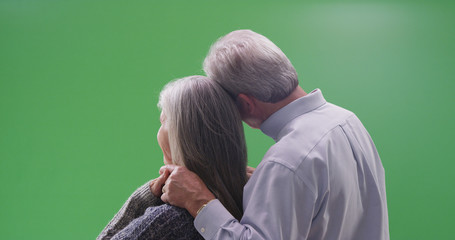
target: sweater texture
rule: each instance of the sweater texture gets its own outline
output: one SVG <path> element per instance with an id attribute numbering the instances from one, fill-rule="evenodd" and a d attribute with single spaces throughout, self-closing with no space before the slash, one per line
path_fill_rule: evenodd
<path id="1" fill-rule="evenodd" d="M 128 199 L 119 211 L 98 236 L 96 240 L 105 240 L 109 239 L 116 240 L 122 239 L 135 240 L 140 240 L 151 239 L 155 240 L 190 239 L 204 239 L 196 230 L 193 225 L 194 218 L 184 209 L 165 204 L 151 193 L 149 187 L 149 183 L 146 183 L 135 191 Z"/>

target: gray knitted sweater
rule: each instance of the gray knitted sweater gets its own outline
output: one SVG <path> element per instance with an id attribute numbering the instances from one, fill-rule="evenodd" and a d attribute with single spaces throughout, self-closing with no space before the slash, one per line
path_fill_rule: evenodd
<path id="1" fill-rule="evenodd" d="M 113 239 L 111 240 L 126 239 L 132 240 L 141 239 L 167 240 L 178 239 L 204 239 L 196 230 L 193 225 L 194 218 L 184 209 L 165 204 L 158 198 L 153 195 L 150 191 L 148 182 L 133 193 L 114 217 L 99 235 L 96 240 Z"/>

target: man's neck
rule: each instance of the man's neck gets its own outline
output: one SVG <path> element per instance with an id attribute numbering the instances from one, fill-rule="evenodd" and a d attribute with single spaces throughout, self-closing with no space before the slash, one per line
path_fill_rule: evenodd
<path id="1" fill-rule="evenodd" d="M 276 103 L 270 103 L 260 102 L 261 108 L 263 109 L 262 122 L 264 121 L 274 113 L 287 105 L 292 102 L 308 94 L 299 86 L 297 86 L 294 90 L 289 96 L 282 100 Z"/>

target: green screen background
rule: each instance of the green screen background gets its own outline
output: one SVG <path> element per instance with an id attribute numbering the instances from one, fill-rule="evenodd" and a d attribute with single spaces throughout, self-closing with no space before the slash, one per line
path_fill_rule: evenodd
<path id="1" fill-rule="evenodd" d="M 248 28 L 265 35 L 282 48 L 297 69 L 301 85 L 307 92 L 320 87 L 328 101 L 354 111 L 364 123 L 375 141 L 385 167 L 391 239 L 453 239 L 455 184 L 453 148 L 455 71 L 455 17 L 453 4 L 409 1 L 289 1 L 168 1 L 161 3 L 154 1 L 59 1 L 43 0 L 39 1 L 1 0 L 0 5 L 0 231 L 3 239 L 94 239 L 134 190 L 148 180 L 157 177 L 163 158 L 155 138 L 159 126 L 158 93 L 167 81 L 189 75 L 202 74 L 201 65 L 210 45 L 219 37 L 233 30 Z M 250 166 L 256 166 L 272 142 L 259 131 L 246 128 Z"/>

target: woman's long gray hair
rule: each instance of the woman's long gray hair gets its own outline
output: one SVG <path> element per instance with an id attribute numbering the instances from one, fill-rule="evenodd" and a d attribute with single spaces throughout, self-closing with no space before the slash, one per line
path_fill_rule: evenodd
<path id="1" fill-rule="evenodd" d="M 218 84 L 203 76 L 190 76 L 172 82 L 166 85 L 160 95 L 159 106 L 166 117 L 171 153 L 174 164 L 183 165 L 198 175 L 212 192 L 235 218 L 240 220 L 243 214 L 242 202 L 243 196 L 243 188 L 247 180 L 246 174 L 247 156 L 242 122 L 236 105 L 230 96 Z"/>

